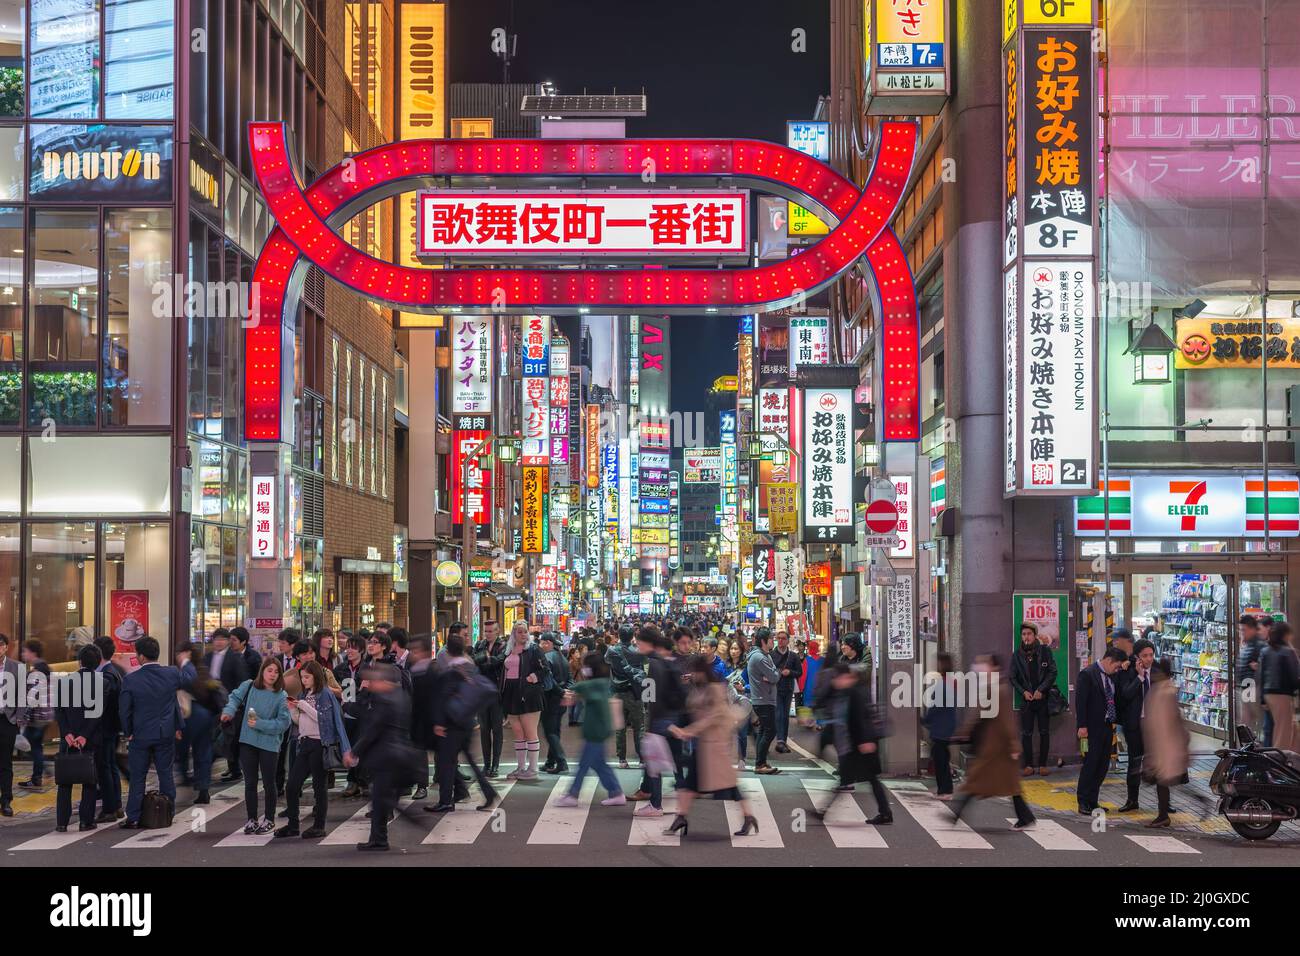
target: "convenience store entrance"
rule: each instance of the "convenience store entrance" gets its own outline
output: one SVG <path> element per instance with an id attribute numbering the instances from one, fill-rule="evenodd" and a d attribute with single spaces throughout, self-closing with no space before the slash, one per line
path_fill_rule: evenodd
<path id="1" fill-rule="evenodd" d="M 1285 565 L 1244 568 L 1232 562 L 1154 562 L 1135 560 L 1128 562 L 1122 579 L 1126 584 L 1123 594 L 1114 596 L 1125 604 L 1125 613 L 1120 616 L 1136 637 L 1146 636 L 1156 644 L 1158 656 L 1170 659 L 1184 721 L 1192 736 L 1192 752 L 1210 752 L 1228 742 L 1240 709 L 1240 677 L 1235 668 L 1240 636 L 1237 622 L 1242 614 L 1269 615 L 1280 620 L 1286 617 Z"/>

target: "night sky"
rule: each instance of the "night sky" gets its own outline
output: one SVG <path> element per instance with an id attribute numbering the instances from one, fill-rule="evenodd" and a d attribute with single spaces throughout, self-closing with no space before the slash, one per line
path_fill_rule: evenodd
<path id="1" fill-rule="evenodd" d="M 501 26 L 518 35 L 517 55 L 510 66 L 512 82 L 553 82 L 559 94 L 646 92 L 648 116 L 628 122 L 628 136 L 703 136 L 748 137 L 784 142 L 786 120 L 811 118 L 819 95 L 825 94 L 829 75 L 829 30 L 827 0 L 545 0 L 451 0 L 451 79 L 455 82 L 500 82 L 502 62 L 490 51 L 491 29 Z M 703 410 L 705 390 L 719 374 L 735 373 L 736 318 L 674 317 L 672 403 L 675 410 Z M 807 31 L 807 53 L 792 52 L 792 31 L 797 27 Z"/>

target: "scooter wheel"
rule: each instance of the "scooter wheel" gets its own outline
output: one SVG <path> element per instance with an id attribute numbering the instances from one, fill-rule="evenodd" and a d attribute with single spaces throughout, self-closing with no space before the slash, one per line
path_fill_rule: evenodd
<path id="1" fill-rule="evenodd" d="M 1271 821 L 1267 823 L 1258 824 L 1230 821 L 1232 828 L 1241 836 L 1250 840 L 1266 840 L 1276 833 L 1280 826 L 1280 821 Z M 1271 805 L 1266 801 L 1256 797 L 1250 798 L 1237 798 L 1229 802 L 1228 809 L 1235 810 L 1273 811 Z"/>

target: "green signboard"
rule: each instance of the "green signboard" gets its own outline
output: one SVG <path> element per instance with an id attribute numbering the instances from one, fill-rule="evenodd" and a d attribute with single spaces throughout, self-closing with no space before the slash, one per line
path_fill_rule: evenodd
<path id="1" fill-rule="evenodd" d="M 1069 665 L 1070 632 L 1069 627 L 1069 595 L 1063 592 L 1033 593 L 1013 593 L 1012 620 L 1013 624 L 1012 653 L 1019 653 L 1020 643 L 1020 630 L 1023 623 L 1031 623 L 1037 626 L 1039 637 L 1051 647 L 1057 668 L 1056 684 L 1064 700 L 1069 701 L 1070 670 Z M 1021 698 L 1013 692 L 1013 701 L 1016 711 L 1020 708 Z"/>

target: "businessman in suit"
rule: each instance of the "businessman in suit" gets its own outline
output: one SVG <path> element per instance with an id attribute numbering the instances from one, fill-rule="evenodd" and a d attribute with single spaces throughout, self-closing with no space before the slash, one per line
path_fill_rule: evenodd
<path id="1" fill-rule="evenodd" d="M 136 640 L 135 649 L 142 666 L 123 680 L 119 706 L 122 731 L 128 738 L 129 787 L 125 818 L 120 825 L 123 829 L 141 829 L 140 816 L 149 766 L 153 765 L 157 773 L 160 791 L 174 803 L 176 798 L 173 764 L 175 744 L 184 726 L 176 695 L 182 684 L 182 678 L 178 668 L 159 665 L 160 647 L 156 640 L 147 636 Z"/>
<path id="2" fill-rule="evenodd" d="M 4 683 L 0 688 L 0 815 L 11 818 L 14 812 L 11 805 L 13 797 L 13 759 L 14 745 L 18 732 L 20 705 L 25 699 L 25 687 L 18 663 L 9 653 L 11 641 L 7 635 L 0 633 L 0 670 Z"/>
<path id="3" fill-rule="evenodd" d="M 208 674 L 220 682 L 228 695 L 240 686 L 243 682 L 251 677 L 244 654 L 234 648 L 230 631 L 223 627 L 218 627 L 211 635 L 212 648 L 207 661 Z M 239 780 L 242 774 L 239 763 L 237 735 L 230 743 L 230 754 L 227 772 L 221 775 L 222 781 Z"/>
<path id="4" fill-rule="evenodd" d="M 1081 671 L 1077 682 L 1076 697 L 1077 736 L 1088 743 L 1077 786 L 1078 812 L 1089 815 L 1098 805 L 1099 791 L 1107 770 L 1114 727 L 1118 717 L 1118 706 L 1114 674 L 1129 657 L 1126 652 L 1112 645 L 1098 661 Z"/>

